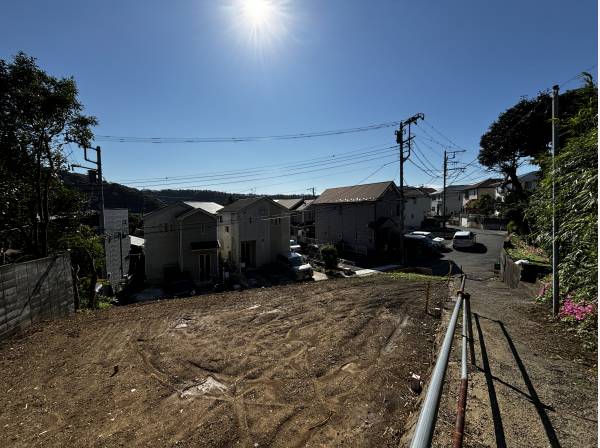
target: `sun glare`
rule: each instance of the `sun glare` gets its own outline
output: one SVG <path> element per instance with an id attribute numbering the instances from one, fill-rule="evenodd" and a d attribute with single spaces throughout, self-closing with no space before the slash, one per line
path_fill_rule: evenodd
<path id="1" fill-rule="evenodd" d="M 243 0 L 241 7 L 241 11 L 244 18 L 252 28 L 260 28 L 268 26 L 273 17 L 274 4 L 268 0 Z"/>
<path id="2" fill-rule="evenodd" d="M 281 42 L 289 31 L 290 21 L 290 15 L 288 9 L 288 0 L 231 0 L 228 9 L 233 19 L 233 24 L 237 31 L 237 36 L 251 46 L 262 52 L 268 48 L 272 48 L 279 42 Z"/>

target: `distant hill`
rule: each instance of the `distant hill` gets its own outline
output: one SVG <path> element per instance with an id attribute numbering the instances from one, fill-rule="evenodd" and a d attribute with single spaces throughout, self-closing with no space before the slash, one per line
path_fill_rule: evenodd
<path id="1" fill-rule="evenodd" d="M 104 182 L 104 198 L 105 208 L 128 208 L 131 213 L 147 213 L 168 204 L 180 201 L 214 202 L 223 205 L 238 199 L 257 196 L 249 194 L 228 193 L 210 190 L 190 190 L 184 189 L 174 190 L 170 189 L 164 190 L 141 190 L 116 183 Z M 89 196 L 91 208 L 96 208 L 97 186 L 91 184 L 87 175 L 75 173 L 65 172 L 61 176 L 65 184 Z M 273 198 L 293 198 L 298 196 L 290 195 L 269 195 Z"/>

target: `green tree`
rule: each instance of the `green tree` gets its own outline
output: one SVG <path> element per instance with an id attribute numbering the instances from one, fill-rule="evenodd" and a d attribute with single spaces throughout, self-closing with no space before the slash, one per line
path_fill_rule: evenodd
<path id="1" fill-rule="evenodd" d="M 77 98 L 78 91 L 73 78 L 57 78 L 49 75 L 37 65 L 36 60 L 20 52 L 9 62 L 0 59 L 0 157 L 0 177 L 2 183 L 9 186 L 1 195 L 0 215 L 5 219 L 1 224 L 4 231 L 19 232 L 27 237 L 27 249 L 39 256 L 47 256 L 49 248 L 49 227 L 56 214 L 60 199 L 61 182 L 57 174 L 65 168 L 64 146 L 71 143 L 84 147 L 89 146 L 93 137 L 91 128 L 98 123 L 94 117 L 83 115 L 83 107 Z"/>
<path id="2" fill-rule="evenodd" d="M 542 92 L 535 98 L 523 98 L 516 104 L 500 114 L 497 120 L 493 122 L 480 139 L 480 151 L 478 157 L 479 163 L 490 170 L 500 173 L 505 177 L 505 185 L 510 184 L 516 202 L 526 199 L 526 194 L 518 178 L 517 169 L 528 160 L 540 165 L 542 159 L 549 153 L 549 147 L 551 140 L 551 97 L 548 92 Z M 564 92 L 559 98 L 561 115 L 564 119 L 575 116 L 587 100 L 585 87 Z M 559 145 L 563 146 L 570 133 L 561 133 Z M 582 77 L 589 83 L 593 77 L 587 73 L 583 73 Z"/>
<path id="3" fill-rule="evenodd" d="M 98 304 L 96 299 L 95 288 L 98 276 L 98 271 L 102 265 L 104 251 L 101 238 L 88 226 L 80 225 L 74 232 L 66 233 L 58 240 L 58 244 L 61 249 L 70 251 L 72 267 L 77 280 L 79 292 L 81 300 L 77 307 L 86 307 L 97 308 Z"/>
<path id="4" fill-rule="evenodd" d="M 518 178 L 517 171 L 526 158 L 534 158 L 546 151 L 551 134 L 551 130 L 549 110 L 550 98 L 547 93 L 543 93 L 534 99 L 523 98 L 514 106 L 502 113 L 481 138 L 480 142 L 479 163 L 489 169 L 503 174 L 506 179 L 506 183 L 510 183 L 515 194 L 519 197 L 523 195 L 523 188 Z"/>
<path id="5" fill-rule="evenodd" d="M 579 109 L 559 122 L 560 133 L 566 136 L 555 162 L 555 168 L 553 172 L 551 156 L 545 156 L 540 161 L 543 175 L 538 188 L 532 195 L 527 215 L 532 227 L 531 239 L 550 253 L 552 241 L 552 211 L 555 206 L 559 228 L 558 239 L 561 255 L 560 260 L 561 288 L 589 301 L 597 301 L 597 228 L 598 218 L 597 214 L 598 154 L 597 88 L 590 77 L 585 77 L 585 86 L 577 91 L 577 104 Z M 556 200 L 552 201 L 552 184 L 553 178 L 557 186 Z"/>
<path id="6" fill-rule="evenodd" d="M 338 263 L 338 252 L 335 246 L 331 245 L 327 245 L 322 247 L 320 253 L 326 268 L 331 269 L 336 268 Z"/>

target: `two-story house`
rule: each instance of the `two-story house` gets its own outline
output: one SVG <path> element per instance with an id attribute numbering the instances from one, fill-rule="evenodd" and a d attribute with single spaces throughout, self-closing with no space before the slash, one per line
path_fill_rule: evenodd
<path id="1" fill-rule="evenodd" d="M 145 271 L 148 282 L 152 284 L 160 284 L 182 274 L 188 275 L 198 284 L 208 283 L 213 281 L 218 277 L 219 247 L 217 236 L 217 218 L 216 214 L 223 206 L 212 202 L 195 202 L 187 201 L 175 203 L 154 211 L 144 217 L 145 257 Z"/>
<path id="2" fill-rule="evenodd" d="M 484 195 L 488 195 L 494 200 L 498 195 L 498 187 L 502 184 L 502 179 L 489 178 L 479 182 L 475 184 L 465 186 L 462 192 L 462 211 L 464 211 L 466 204 L 471 200 L 479 199 Z"/>
<path id="3" fill-rule="evenodd" d="M 390 230 L 399 231 L 401 209 L 400 204 L 400 191 L 393 181 L 375 183 L 326 189 L 311 205 L 315 215 L 315 236 L 318 243 L 341 243 L 346 250 L 362 254 L 367 254 L 384 250 Z M 406 187 L 404 191 L 405 201 L 405 230 L 419 227 L 430 207 L 430 200 L 426 191 L 412 187 Z"/>
<path id="4" fill-rule="evenodd" d="M 221 258 L 228 265 L 230 270 L 240 270 L 258 267 L 277 261 L 277 255 L 288 255 L 290 248 L 290 211 L 285 207 L 269 198 L 263 197 L 239 199 L 218 211 L 218 240 L 220 244 Z"/>
<path id="5" fill-rule="evenodd" d="M 460 213 L 463 206 L 463 192 L 466 186 L 467 185 L 452 185 L 446 187 L 446 215 L 449 216 Z M 431 200 L 431 214 L 435 216 L 444 216 L 444 189 L 435 190 L 430 196 Z"/>

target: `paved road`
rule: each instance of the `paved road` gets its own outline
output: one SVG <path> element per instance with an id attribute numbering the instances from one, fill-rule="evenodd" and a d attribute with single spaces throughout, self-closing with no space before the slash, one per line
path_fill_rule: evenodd
<path id="1" fill-rule="evenodd" d="M 596 446 L 597 422 L 597 370 L 595 356 L 581 349 L 581 343 L 561 325 L 549 319 L 549 308 L 536 304 L 525 288 L 511 289 L 497 278 L 493 271 L 493 265 L 498 259 L 504 236 L 502 232 L 476 230 L 478 242 L 487 249 L 478 253 L 453 251 L 446 254 L 444 259 L 454 261 L 467 275 L 466 291 L 471 294 L 474 362 L 471 367 L 466 418 L 465 447 L 497 446 L 538 447 Z M 456 408 L 456 393 L 459 381 L 458 337 L 447 379 L 447 387 L 440 411 L 434 446 L 447 446 L 452 434 Z"/>
<path id="2" fill-rule="evenodd" d="M 470 276 L 473 276 L 478 279 L 483 278 L 489 278 L 493 273 L 494 264 L 498 262 L 504 239 L 506 236 L 506 232 L 467 229 L 475 232 L 478 245 L 474 250 L 453 250 L 444 254 L 443 260 L 451 260 L 460 268 Z"/>

